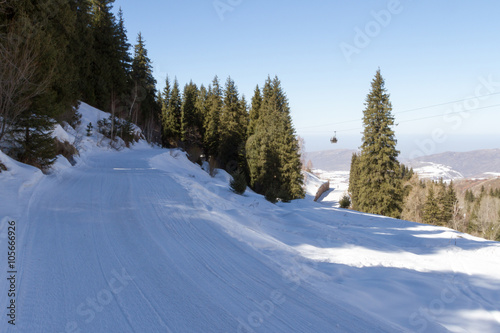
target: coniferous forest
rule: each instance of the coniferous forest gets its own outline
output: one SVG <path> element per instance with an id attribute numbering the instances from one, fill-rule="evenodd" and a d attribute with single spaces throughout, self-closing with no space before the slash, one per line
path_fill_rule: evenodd
<path id="1" fill-rule="evenodd" d="M 258 85 L 250 104 L 240 95 L 236 83 L 229 77 L 224 83 L 216 76 L 207 87 L 190 82 L 181 87 L 177 79 L 167 78 L 164 90 L 159 92 L 152 71 L 152 62 L 148 55 L 145 36 L 139 33 L 133 47 L 129 41 L 121 8 L 117 18 L 112 11 L 113 0 L 51 0 L 45 1 L 7 0 L 0 3 L 0 76 L 0 80 L 9 84 L 2 85 L 0 93 L 0 144 L 5 152 L 20 161 L 48 170 L 63 145 L 52 138 L 51 132 L 56 122 L 64 121 L 73 126 L 79 122 L 78 103 L 82 101 L 111 114 L 110 119 L 104 119 L 98 125 L 98 130 L 113 140 L 118 136 L 128 144 L 132 139 L 131 124 L 139 126 L 148 142 L 171 148 L 180 148 L 186 151 L 193 162 L 201 162 L 202 157 L 210 162 L 211 168 L 222 168 L 232 174 L 237 174 L 257 192 L 263 194 L 272 202 L 279 200 L 286 201 L 304 197 L 299 148 L 286 95 L 278 78 L 268 77 L 261 90 Z"/>

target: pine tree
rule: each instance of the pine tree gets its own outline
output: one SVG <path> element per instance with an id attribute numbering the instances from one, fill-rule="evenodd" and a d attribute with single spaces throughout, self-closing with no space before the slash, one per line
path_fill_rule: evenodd
<path id="1" fill-rule="evenodd" d="M 199 118 L 199 114 L 196 108 L 196 102 L 198 94 L 198 89 L 196 85 L 191 81 L 190 83 L 185 85 L 183 93 L 183 101 L 181 111 L 181 140 L 188 146 L 201 146 L 201 137 L 199 125 L 202 122 Z"/>
<path id="2" fill-rule="evenodd" d="M 352 155 L 350 169 L 349 186 L 348 190 L 352 199 L 352 207 L 354 210 L 358 210 L 357 204 L 359 199 L 359 191 L 360 193 L 359 184 L 360 175 L 359 162 L 359 158 L 358 154 L 354 153 Z"/>
<path id="3" fill-rule="evenodd" d="M 213 80 L 212 84 L 209 88 L 208 98 L 207 102 L 208 108 L 207 114 L 204 120 L 205 140 L 204 144 L 206 151 L 208 157 L 216 158 L 219 152 L 220 138 L 220 120 L 222 109 L 222 92 L 217 75 Z"/>
<path id="4" fill-rule="evenodd" d="M 449 185 L 445 187 L 445 193 L 441 199 L 441 210 L 442 208 L 441 217 L 441 221 L 445 223 L 449 223 L 453 219 L 454 211 L 456 205 L 458 200 L 456 194 L 454 187 L 453 181 L 451 181 Z"/>
<path id="5" fill-rule="evenodd" d="M 397 158 L 399 153 L 396 149 L 396 141 L 394 132 L 391 128 L 394 124 L 394 118 L 391 113 L 392 108 L 383 78 L 379 69 L 371 83 L 371 90 L 366 99 L 363 121 L 364 129 L 359 164 L 360 173 L 359 178 L 359 194 L 352 205 L 361 211 L 393 217 L 399 217 L 402 210 L 402 185 Z"/>
<path id="6" fill-rule="evenodd" d="M 182 104 L 182 100 L 177 79 L 175 78 L 172 89 L 170 89 L 170 84 L 168 78 L 167 79 L 163 95 L 162 118 L 162 141 L 165 147 L 176 147 L 181 137 L 181 124 Z"/>
<path id="7" fill-rule="evenodd" d="M 160 141 L 160 126 L 159 122 L 161 109 L 156 100 L 156 81 L 153 76 L 152 71 L 152 63 L 148 56 L 144 40 L 141 33 L 138 33 L 137 42 L 134 48 L 134 56 L 132 64 L 132 69 L 131 76 L 134 86 L 134 93 L 137 107 L 134 109 L 135 114 L 132 118 L 138 125 L 142 127 L 146 138 L 149 142 L 154 141 Z"/>
<path id="8" fill-rule="evenodd" d="M 237 167 L 246 163 L 242 159 L 244 156 L 243 151 L 246 138 L 248 115 L 239 98 L 237 88 L 233 80 L 229 77 L 226 82 L 222 110 L 220 118 L 220 137 L 219 150 L 218 154 L 220 163 L 230 173 L 236 172 Z"/>
<path id="9" fill-rule="evenodd" d="M 89 0 L 75 0 L 70 2 L 69 2 L 76 14 L 76 22 L 74 39 L 72 38 L 70 47 L 73 58 L 73 62 L 78 70 L 77 88 L 80 95 L 80 99 L 91 105 L 96 105 L 96 101 L 92 71 L 92 65 L 95 60 L 94 36 L 91 27 L 93 19 L 91 15 L 91 4 Z"/>
<path id="10" fill-rule="evenodd" d="M 35 166 L 45 171 L 53 164 L 56 158 L 55 142 L 51 135 L 55 123 L 50 117 L 43 115 L 37 115 L 26 111 L 18 120 L 15 125 L 14 133 L 15 143 L 13 151 L 14 156 L 18 161 Z"/>
<path id="11" fill-rule="evenodd" d="M 280 176 L 280 160 L 277 147 L 276 142 L 273 142 L 273 127 L 266 127 L 266 122 L 259 122 L 254 134 L 246 141 L 246 156 L 250 179 L 250 184 L 253 190 L 261 194 L 265 194 L 267 201 L 275 202 L 280 196 L 280 191 L 282 180 Z"/>
<path id="12" fill-rule="evenodd" d="M 349 196 L 346 194 L 344 194 L 340 200 L 339 203 L 339 207 L 344 209 L 348 209 L 349 208 L 351 204 L 351 200 Z"/>
<path id="13" fill-rule="evenodd" d="M 232 174 L 232 178 L 230 182 L 230 186 L 233 192 L 234 192 L 241 195 L 246 191 L 247 184 L 245 174 L 240 169 Z"/>
<path id="14" fill-rule="evenodd" d="M 285 201 L 304 197 L 305 193 L 303 186 L 303 176 L 301 172 L 302 168 L 300 160 L 299 147 L 297 137 L 292 122 L 288 100 L 282 88 L 278 76 L 273 79 L 273 90 L 275 98 L 276 110 L 280 116 L 281 120 L 277 140 L 280 146 L 279 148 L 281 161 L 281 175 L 283 183 L 281 190 L 281 198 Z"/>
<path id="15" fill-rule="evenodd" d="M 205 133 L 204 122 L 208 114 L 208 100 L 209 92 L 206 87 L 202 84 L 198 90 L 198 93 L 195 104 L 195 108 L 197 113 L 197 119 L 198 121 L 197 126 L 200 134 L 202 145 L 204 150 L 205 137 Z"/>
<path id="16" fill-rule="evenodd" d="M 93 131 L 93 127 L 92 122 L 89 122 L 86 128 L 86 134 L 88 137 L 92 136 Z"/>
<path id="17" fill-rule="evenodd" d="M 277 77 L 272 82 L 269 76 L 263 88 L 264 99 L 256 122 L 255 133 L 247 139 L 246 151 L 251 183 L 252 187 L 259 193 L 265 194 L 268 200 L 274 201 L 278 198 L 285 201 L 304 197 L 303 182 L 298 143 L 290 116 L 290 111 L 287 98 L 281 87 L 281 83 Z"/>
<path id="18" fill-rule="evenodd" d="M 470 189 L 467 189 L 465 193 L 465 201 L 471 203 L 473 203 L 475 200 L 476 199 L 473 193 Z"/>
<path id="19" fill-rule="evenodd" d="M 440 212 L 438 216 L 438 220 L 440 224 L 443 224 L 451 220 L 451 208 L 446 206 L 447 197 L 448 193 L 446 183 L 445 184 L 442 178 L 438 181 L 440 182 L 435 183 L 435 186 L 437 186 L 437 194 L 436 199 Z"/>
<path id="20" fill-rule="evenodd" d="M 170 102 L 171 94 L 171 90 L 169 76 L 166 77 L 165 87 L 162 94 L 159 103 L 161 107 L 161 138 L 163 147 L 169 147 L 170 145 L 167 137 L 168 115 L 168 110 Z"/>
<path id="21" fill-rule="evenodd" d="M 262 103 L 262 98 L 260 89 L 258 85 L 257 85 L 254 92 L 254 95 L 251 101 L 251 107 L 249 116 L 249 120 L 248 131 L 247 136 L 249 137 L 255 133 L 255 127 L 257 126 L 257 122 L 259 118 L 259 114 Z"/>
<path id="22" fill-rule="evenodd" d="M 118 49 L 120 62 L 122 67 L 122 72 L 126 74 L 127 80 L 131 72 L 132 68 L 132 59 L 130 55 L 130 51 L 131 45 L 128 41 L 127 32 L 124 21 L 122 8 L 120 7 L 118 14 L 117 34 L 118 42 Z"/>
<path id="23" fill-rule="evenodd" d="M 423 219 L 425 223 L 436 225 L 440 220 L 440 214 L 441 214 L 439 206 L 435 197 L 434 191 L 432 187 L 430 187 L 428 193 L 424 206 L 424 208 Z"/>
<path id="24" fill-rule="evenodd" d="M 37 5 L 45 12 L 47 25 L 41 28 L 44 34 L 50 35 L 51 43 L 55 51 L 47 56 L 52 58 L 45 63 L 40 63 L 41 68 L 56 62 L 54 74 L 54 79 L 51 88 L 44 97 L 40 96 L 33 106 L 37 113 L 46 115 L 50 117 L 57 118 L 65 113 L 74 113 L 73 108 L 77 105 L 77 101 L 80 96 L 78 89 L 78 60 L 73 57 L 72 41 L 79 37 L 76 30 L 77 22 L 77 14 L 71 7 L 69 2 L 62 2 L 55 0 L 50 0 L 41 2 Z"/>
<path id="25" fill-rule="evenodd" d="M 93 33 L 94 47 L 94 54 L 92 66 L 92 76 L 90 79 L 93 85 L 96 102 L 95 106 L 103 110 L 113 112 L 116 106 L 118 96 L 126 90 L 127 84 L 127 74 L 124 70 L 122 60 L 123 54 L 121 49 L 123 36 L 120 33 L 120 28 L 112 11 L 112 5 L 115 0 L 91 0 L 92 23 L 91 28 Z"/>

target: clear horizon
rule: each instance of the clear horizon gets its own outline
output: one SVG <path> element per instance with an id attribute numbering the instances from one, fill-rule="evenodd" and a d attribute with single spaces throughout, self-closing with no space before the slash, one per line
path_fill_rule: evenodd
<path id="1" fill-rule="evenodd" d="M 361 143 L 363 104 L 376 71 L 379 66 L 390 94 L 397 126 L 395 130 L 402 156 L 414 153 L 427 145 L 429 153 L 499 148 L 500 98 L 500 43 L 495 43 L 500 26 L 498 18 L 500 3 L 493 1 L 470 3 L 419 1 L 374 1 L 367 3 L 322 2 L 318 1 L 297 3 L 232 0 L 175 2 L 151 0 L 144 4 L 129 0 L 117 0 L 114 4 L 114 12 L 122 7 L 130 44 L 135 44 L 138 32 L 142 32 L 153 66 L 158 89 L 163 89 L 166 76 L 177 77 L 181 86 L 190 81 L 208 86 L 216 74 L 222 82 L 230 75 L 249 102 L 256 85 L 262 86 L 268 75 L 279 77 L 288 96 L 297 134 L 305 138 L 307 151 L 331 149 L 357 149 Z M 340 142 L 333 146 L 328 140 L 336 130 Z"/>

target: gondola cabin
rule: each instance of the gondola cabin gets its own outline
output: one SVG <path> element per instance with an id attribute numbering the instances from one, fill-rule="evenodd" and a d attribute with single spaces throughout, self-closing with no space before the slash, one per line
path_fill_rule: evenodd
<path id="1" fill-rule="evenodd" d="M 331 142 L 333 144 L 338 142 L 336 135 L 336 130 L 335 133 L 333 137 L 332 136 L 330 140 Z"/>

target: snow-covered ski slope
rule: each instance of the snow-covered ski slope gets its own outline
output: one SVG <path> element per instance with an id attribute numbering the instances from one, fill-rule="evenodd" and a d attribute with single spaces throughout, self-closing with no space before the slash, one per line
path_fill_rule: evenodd
<path id="1" fill-rule="evenodd" d="M 308 199 L 274 205 L 251 191 L 240 197 L 229 190 L 227 174 L 221 171 L 214 179 L 179 151 L 154 148 L 141 144 L 120 152 L 88 146 L 75 167 L 58 168 L 53 174 L 44 176 L 33 168 L 16 163 L 0 154 L 10 171 L 0 173 L 0 249 L 3 254 L 0 288 L 1 309 L 0 332 L 366 332 L 500 332 L 500 245 L 443 228 L 429 226 L 338 209 Z M 7 273 L 7 223 L 16 222 L 16 326 L 8 324 L 8 291 L 12 286 Z"/>

